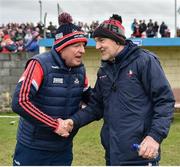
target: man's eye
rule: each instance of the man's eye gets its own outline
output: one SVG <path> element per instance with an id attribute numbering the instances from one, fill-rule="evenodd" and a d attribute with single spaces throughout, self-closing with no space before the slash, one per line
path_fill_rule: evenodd
<path id="1" fill-rule="evenodd" d="M 81 45 L 77 44 L 72 45 L 75 47 L 79 47 Z"/>

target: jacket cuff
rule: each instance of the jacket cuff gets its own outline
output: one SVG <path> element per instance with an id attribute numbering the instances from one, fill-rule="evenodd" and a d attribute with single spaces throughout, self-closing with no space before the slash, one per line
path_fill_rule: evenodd
<path id="1" fill-rule="evenodd" d="M 73 123 L 73 129 L 79 129 L 80 128 L 80 124 L 78 120 L 77 116 L 73 115 L 75 116 L 71 116 L 70 119 L 72 119 Z"/>
<path id="2" fill-rule="evenodd" d="M 151 136 L 154 140 L 160 144 L 161 144 L 162 140 L 163 142 L 164 137 L 163 137 L 157 132 L 153 130 L 152 131 L 151 130 L 149 134 L 148 132 L 148 136 Z"/>
<path id="3" fill-rule="evenodd" d="M 60 125 L 61 127 L 62 122 L 57 121 L 57 126 L 53 131 L 56 133 L 59 127 Z"/>

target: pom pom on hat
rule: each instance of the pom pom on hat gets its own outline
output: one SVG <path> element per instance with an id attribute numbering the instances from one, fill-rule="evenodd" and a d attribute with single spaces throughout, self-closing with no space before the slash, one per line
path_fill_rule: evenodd
<path id="1" fill-rule="evenodd" d="M 73 20 L 70 14 L 65 12 L 64 12 L 60 14 L 58 18 L 59 26 L 59 27 L 56 32 L 54 46 L 55 50 L 58 52 L 64 48 L 65 47 L 74 43 L 81 42 L 85 42 L 85 44 L 87 43 L 87 39 L 84 32 L 81 29 L 81 28 L 72 23 Z"/>
<path id="2" fill-rule="evenodd" d="M 117 15 L 118 14 L 113 14 L 113 16 L 109 18 L 111 19 L 118 20 L 122 25 L 122 20 L 121 16 Z"/>
<path id="3" fill-rule="evenodd" d="M 109 38 L 113 40 L 122 45 L 125 45 L 125 38 L 126 40 L 125 34 L 125 30 L 122 24 L 122 20 L 121 16 L 117 15 L 118 14 L 113 14 L 113 16 L 108 20 L 106 20 L 97 27 L 94 32 L 93 35 L 94 39 L 96 37 L 100 37 Z"/>
<path id="4" fill-rule="evenodd" d="M 64 12 L 60 14 L 58 18 L 58 20 L 59 26 L 63 24 L 72 23 L 73 20 L 70 14 L 65 12 Z"/>

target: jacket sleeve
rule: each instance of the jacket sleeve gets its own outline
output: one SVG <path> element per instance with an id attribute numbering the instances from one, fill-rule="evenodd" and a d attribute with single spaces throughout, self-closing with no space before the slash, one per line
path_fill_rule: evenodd
<path id="1" fill-rule="evenodd" d="M 87 76 L 86 75 L 85 73 L 84 79 L 85 77 L 84 82 L 84 87 L 82 97 L 83 104 L 84 103 L 87 105 L 90 100 L 90 97 L 92 93 L 92 89 L 89 85 Z"/>
<path id="2" fill-rule="evenodd" d="M 73 120 L 74 124 L 74 128 L 79 128 L 90 123 L 91 122 L 95 120 L 98 120 L 102 118 L 103 116 L 104 109 L 103 106 L 102 97 L 100 87 L 97 79 L 94 89 L 92 89 L 92 91 L 91 95 L 90 100 L 87 107 L 74 114 L 71 118 Z"/>
<path id="3" fill-rule="evenodd" d="M 171 89 L 170 85 L 164 73 L 159 61 L 155 56 L 150 54 L 150 56 L 147 55 L 147 57 L 143 63 L 142 62 L 143 66 L 141 70 L 142 72 L 141 80 L 146 93 L 147 93 L 152 103 L 152 107 L 153 111 L 152 120 L 151 126 L 148 135 L 152 137 L 159 143 L 161 143 L 163 139 L 167 137 L 170 126 L 173 116 L 174 106 L 175 102 L 172 90 Z"/>
<path id="4" fill-rule="evenodd" d="M 40 126 L 46 127 L 52 130 L 55 130 L 58 126 L 58 121 L 49 116 L 45 114 L 36 107 L 32 102 L 33 97 L 35 97 L 43 78 L 43 73 L 40 72 L 42 69 L 40 65 L 37 61 L 33 60 L 31 60 L 23 74 L 18 83 L 15 89 L 15 90 L 12 101 L 12 110 L 16 113 L 23 117 L 25 119 L 34 124 L 36 124 Z M 39 65 L 40 68 L 38 68 L 38 63 Z"/>

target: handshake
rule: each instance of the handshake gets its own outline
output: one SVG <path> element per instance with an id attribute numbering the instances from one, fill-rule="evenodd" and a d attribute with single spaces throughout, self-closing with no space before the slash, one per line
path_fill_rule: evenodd
<path id="1" fill-rule="evenodd" d="M 69 136 L 71 131 L 72 131 L 73 127 L 73 120 L 72 119 L 68 119 L 64 120 L 60 118 L 57 119 L 57 120 L 59 124 L 55 131 L 54 132 L 59 135 L 63 137 L 68 137 Z"/>

